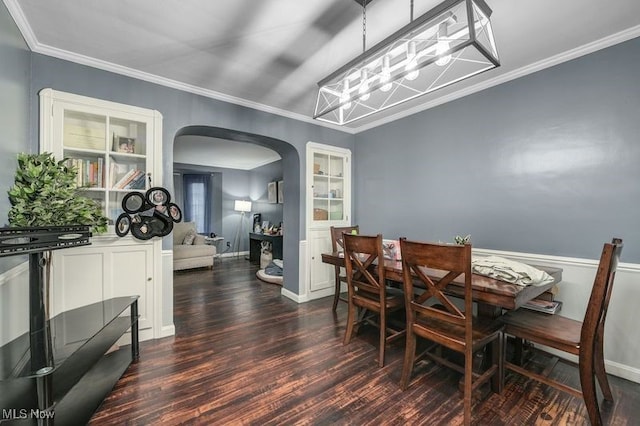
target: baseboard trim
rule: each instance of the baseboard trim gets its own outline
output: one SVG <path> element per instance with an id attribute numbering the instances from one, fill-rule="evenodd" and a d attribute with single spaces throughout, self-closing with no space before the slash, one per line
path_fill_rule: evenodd
<path id="1" fill-rule="evenodd" d="M 636 383 L 640 383 L 640 369 L 605 359 L 605 369 L 608 374 L 622 378 Z M 537 348 L 565 360 L 578 364 L 578 358 L 577 356 L 542 345 L 533 345 Z"/>
<path id="2" fill-rule="evenodd" d="M 249 256 L 249 251 L 244 251 L 240 252 L 236 252 L 224 253 L 216 254 L 216 257 L 219 258 L 227 258 L 236 257 Z"/>
<path id="3" fill-rule="evenodd" d="M 159 335 L 155 337 L 157 338 L 162 338 L 172 336 L 176 335 L 175 334 L 175 325 L 171 324 L 172 325 L 168 325 L 161 327 Z"/>
<path id="4" fill-rule="evenodd" d="M 305 295 L 299 295 L 283 287 L 281 290 L 281 294 L 285 297 L 289 298 L 289 299 L 294 301 L 297 303 L 304 303 L 309 301 L 310 299 Z"/>
<path id="5" fill-rule="evenodd" d="M 608 373 L 628 380 L 636 383 L 640 383 L 640 369 L 632 367 L 612 361 L 605 360 L 605 369 Z"/>

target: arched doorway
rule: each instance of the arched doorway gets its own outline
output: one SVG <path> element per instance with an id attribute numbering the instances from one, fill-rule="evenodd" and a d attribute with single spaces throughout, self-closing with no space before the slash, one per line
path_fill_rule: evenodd
<path id="1" fill-rule="evenodd" d="M 174 137 L 174 146 L 177 139 L 183 136 L 202 136 L 228 140 L 240 143 L 250 143 L 269 148 L 278 153 L 282 159 L 285 203 L 283 209 L 284 234 L 283 239 L 284 282 L 283 288 L 295 294 L 300 294 L 299 283 L 299 266 L 300 216 L 300 201 L 301 197 L 300 178 L 300 160 L 297 150 L 290 144 L 285 141 L 261 135 L 217 127 L 205 126 L 186 126 L 177 131 Z"/>

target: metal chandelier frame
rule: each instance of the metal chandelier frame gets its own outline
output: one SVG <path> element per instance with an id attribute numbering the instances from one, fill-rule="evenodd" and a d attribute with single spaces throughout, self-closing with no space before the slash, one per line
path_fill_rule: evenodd
<path id="1" fill-rule="evenodd" d="M 313 118 L 339 125 L 344 125 L 494 68 L 500 65 L 490 20 L 491 10 L 484 0 L 446 0 L 386 38 L 319 82 L 319 90 Z M 363 4 L 363 51 L 366 38 L 366 1 Z"/>

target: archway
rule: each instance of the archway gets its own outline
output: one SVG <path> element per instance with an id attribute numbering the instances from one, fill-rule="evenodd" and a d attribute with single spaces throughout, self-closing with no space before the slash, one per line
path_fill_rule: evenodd
<path id="1" fill-rule="evenodd" d="M 295 294 L 300 294 L 299 271 L 300 212 L 301 189 L 300 184 L 300 160 L 297 150 L 290 144 L 284 141 L 266 136 L 218 127 L 204 126 L 186 126 L 177 131 L 174 137 L 174 147 L 176 139 L 182 136 L 202 136 L 229 140 L 241 143 L 253 143 L 271 149 L 278 153 L 282 158 L 284 189 L 283 221 L 284 225 L 283 244 L 284 278 L 284 288 Z"/>

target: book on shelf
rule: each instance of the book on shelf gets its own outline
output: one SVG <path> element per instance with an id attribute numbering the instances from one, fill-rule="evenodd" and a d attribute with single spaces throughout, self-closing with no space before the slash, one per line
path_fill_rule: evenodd
<path id="1" fill-rule="evenodd" d="M 126 185 L 125 185 L 124 189 L 145 189 L 146 177 L 145 173 L 141 171 L 139 171 L 140 173 Z"/>
<path id="2" fill-rule="evenodd" d="M 550 314 L 554 314 L 560 311 L 562 306 L 562 301 L 552 301 L 536 299 L 532 299 L 526 303 L 522 306 L 523 308 L 539 312 Z"/>
<path id="3" fill-rule="evenodd" d="M 136 169 L 135 165 L 127 163 L 121 163 L 115 160 L 114 156 L 110 156 L 109 179 L 109 188 L 117 188 L 116 186 L 127 174 Z"/>
<path id="4" fill-rule="evenodd" d="M 114 185 L 114 189 L 125 189 L 127 185 L 128 185 L 134 180 L 140 176 L 141 174 L 144 175 L 144 173 L 142 170 L 136 169 L 135 168 L 130 170 Z"/>
<path id="5" fill-rule="evenodd" d="M 79 126 L 66 123 L 64 127 L 63 142 L 65 147 L 81 149 L 105 150 L 105 131 L 103 127 L 83 126 Z"/>
<path id="6" fill-rule="evenodd" d="M 104 161 L 102 157 L 98 157 L 97 168 L 97 173 L 96 182 L 98 187 L 104 187 L 104 169 L 103 165 Z"/>
<path id="7" fill-rule="evenodd" d="M 75 169 L 77 173 L 76 178 L 77 187 L 95 187 L 102 188 L 104 182 L 103 159 L 100 157 L 94 160 L 75 158 L 67 159 L 67 166 Z"/>

